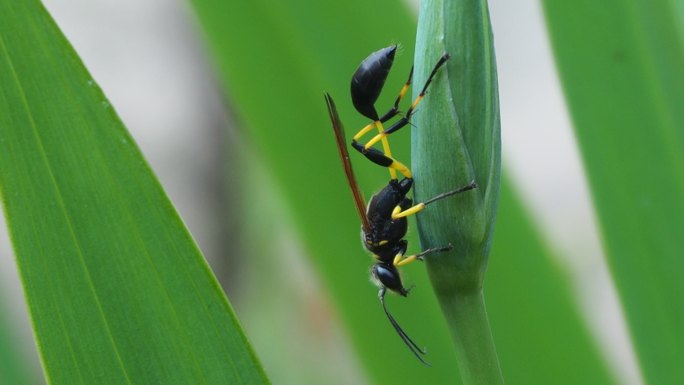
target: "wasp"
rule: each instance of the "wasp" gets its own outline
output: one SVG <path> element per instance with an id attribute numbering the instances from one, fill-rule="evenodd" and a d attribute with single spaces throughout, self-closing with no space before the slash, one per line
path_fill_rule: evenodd
<path id="1" fill-rule="evenodd" d="M 372 121 L 352 137 L 351 146 L 375 164 L 388 168 L 390 175 L 390 183 L 370 198 L 367 206 L 357 183 L 349 156 L 344 130 L 332 97 L 326 93 L 325 98 L 334 133 L 339 154 L 361 223 L 363 245 L 372 255 L 377 262 L 371 266 L 371 275 L 379 288 L 378 296 L 387 318 L 404 343 L 422 363 L 429 366 L 422 356 L 426 354 L 404 331 L 389 311 L 385 303 L 385 295 L 388 290 L 406 298 L 410 290 L 403 285 L 398 268 L 415 261 L 421 261 L 429 254 L 451 250 L 452 245 L 424 250 L 406 257 L 408 243 L 405 239 L 408 227 L 407 217 L 418 213 L 431 204 L 447 197 L 478 187 L 474 181 L 460 188 L 440 194 L 416 205 L 408 196 L 414 181 L 410 169 L 392 156 L 387 136 L 410 124 L 410 119 L 438 71 L 449 58 L 449 54 L 442 55 L 435 65 L 419 95 L 404 114 L 386 129 L 384 124 L 401 113 L 398 106 L 411 85 L 413 68 L 392 107 L 383 115 L 378 115 L 375 105 L 392 66 L 397 46 L 393 45 L 372 53 L 362 62 L 352 76 L 351 85 L 352 102 L 356 110 Z M 379 132 L 365 144 L 360 143 L 360 139 L 375 128 Z M 382 145 L 382 151 L 373 147 L 379 141 Z M 397 177 L 397 172 L 403 175 L 401 181 Z"/>

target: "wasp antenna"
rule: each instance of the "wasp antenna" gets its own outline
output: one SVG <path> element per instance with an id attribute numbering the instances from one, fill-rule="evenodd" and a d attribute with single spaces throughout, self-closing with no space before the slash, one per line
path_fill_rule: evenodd
<path id="1" fill-rule="evenodd" d="M 384 298 L 386 291 L 385 287 L 380 290 L 379 296 L 383 309 L 388 319 L 394 328 L 397 333 L 405 344 L 418 360 L 423 364 L 429 367 L 432 366 L 421 356 L 426 354 L 426 351 L 421 348 L 407 335 L 394 318 L 389 311 L 386 306 Z"/>

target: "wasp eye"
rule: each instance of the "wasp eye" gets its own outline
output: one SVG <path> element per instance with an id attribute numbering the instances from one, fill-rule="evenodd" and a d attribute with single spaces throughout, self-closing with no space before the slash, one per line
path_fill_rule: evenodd
<path id="1" fill-rule="evenodd" d="M 371 271 L 373 278 L 381 285 L 403 296 L 407 296 L 408 292 L 403 286 L 398 270 L 392 265 L 378 263 L 373 265 Z"/>

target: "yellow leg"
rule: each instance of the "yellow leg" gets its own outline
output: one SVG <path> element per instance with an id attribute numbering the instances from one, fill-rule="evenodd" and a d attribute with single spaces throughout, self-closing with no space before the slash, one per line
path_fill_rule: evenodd
<path id="1" fill-rule="evenodd" d="M 391 152 L 387 138 L 383 136 L 381 139 L 383 148 L 385 155 L 391 158 L 392 157 Z M 391 179 L 393 180 L 397 179 L 397 175 L 395 170 L 397 168 L 390 166 L 389 171 Z M 378 129 L 378 133 L 383 133 L 384 129 L 381 121 L 376 121 L 375 124 Z M 395 160 L 392 164 L 397 163 L 404 168 L 407 168 L 403 164 L 399 163 Z M 365 145 L 366 149 L 371 146 Z M 402 174 L 404 173 L 402 170 Z"/>
<path id="2" fill-rule="evenodd" d="M 450 243 L 448 246 L 439 248 L 433 248 L 425 250 L 418 254 L 415 254 L 404 258 L 403 254 L 397 254 L 393 261 L 393 265 L 397 267 L 404 266 L 417 260 L 423 260 L 424 256 L 433 253 L 438 252 L 442 252 L 447 251 L 452 249 L 452 245 Z"/>
<path id="3" fill-rule="evenodd" d="M 417 213 L 424 209 L 427 206 L 423 203 L 419 203 L 419 204 L 413 206 L 405 210 L 397 212 L 396 207 L 392 214 L 392 219 L 397 219 L 409 216 Z"/>
<path id="4" fill-rule="evenodd" d="M 353 140 L 358 141 L 362 137 L 372 130 L 375 127 L 376 123 L 377 122 L 372 122 L 359 131 L 353 138 Z"/>
<path id="5" fill-rule="evenodd" d="M 412 255 L 403 259 L 399 258 L 397 259 L 395 256 L 394 265 L 394 266 L 399 267 L 404 266 L 408 264 L 417 260 L 419 260 L 418 259 L 417 255 Z"/>
<path id="6" fill-rule="evenodd" d="M 365 146 L 366 150 L 367 149 L 371 147 L 378 142 L 382 140 L 383 142 L 387 140 L 386 137 L 388 135 L 381 132 L 372 138 Z"/>
<path id="7" fill-rule="evenodd" d="M 394 259 L 393 261 L 393 265 L 396 266 L 397 266 L 398 263 L 400 263 L 403 257 L 403 254 L 397 254 Z"/>
<path id="8" fill-rule="evenodd" d="M 366 150 L 371 147 L 378 142 L 382 140 L 383 150 L 385 154 L 391 157 L 391 151 L 389 147 L 389 144 L 386 138 L 386 134 L 383 133 L 384 129 L 381 121 L 374 121 L 359 131 L 353 138 L 354 141 L 358 141 L 365 135 L 372 130 L 373 127 L 377 127 L 379 133 L 368 142 L 365 146 Z"/>
<path id="9" fill-rule="evenodd" d="M 379 141 L 382 141 L 383 151 L 386 156 L 392 158 L 391 151 L 386 135 L 382 134 L 384 129 L 381 121 L 374 121 L 366 126 L 357 133 L 353 138 L 354 141 L 358 141 L 375 127 L 377 127 L 379 134 L 372 139 L 372 143 L 366 144 L 365 146 L 366 150 Z M 410 176 L 410 172 L 401 162 L 394 161 L 392 165 L 389 166 L 389 171 L 391 179 L 397 179 L 397 175 L 396 170 L 399 170 L 402 174 L 406 175 L 407 171 Z"/>
<path id="10" fill-rule="evenodd" d="M 398 106 L 410 87 L 412 82 L 413 74 L 413 69 L 412 67 L 407 80 L 400 91 L 398 96 L 395 101 L 393 108 L 393 110 L 398 110 Z"/>
<path id="11" fill-rule="evenodd" d="M 404 96 L 408 90 L 410 86 L 410 82 L 406 83 L 405 83 L 400 92 L 397 100 L 400 101 Z"/>
<path id="12" fill-rule="evenodd" d="M 398 170 L 404 177 L 408 178 L 412 178 L 412 174 L 410 170 L 402 163 L 394 159 L 392 163 L 389 167 L 390 171 Z M 393 179 L 396 179 L 396 172 L 394 175 Z"/>
<path id="13" fill-rule="evenodd" d="M 379 133 L 375 136 L 368 142 L 366 143 L 365 148 L 367 149 L 371 147 L 378 142 L 382 140 L 383 142 L 386 141 L 387 134 L 380 130 L 380 125 L 378 125 Z M 423 99 L 424 95 L 419 95 L 415 100 L 411 106 L 407 115 L 406 120 L 410 116 L 418 105 Z"/>
<path id="14" fill-rule="evenodd" d="M 422 94 L 418 96 L 413 103 L 410 108 L 411 111 L 415 110 L 415 109 L 421 101 L 423 99 L 424 95 L 422 95 Z"/>

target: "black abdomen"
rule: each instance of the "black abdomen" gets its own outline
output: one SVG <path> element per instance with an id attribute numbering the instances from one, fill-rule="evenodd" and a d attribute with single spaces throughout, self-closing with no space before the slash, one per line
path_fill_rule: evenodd
<path id="1" fill-rule="evenodd" d="M 397 46 L 393 45 L 372 53 L 362 62 L 352 77 L 351 88 L 351 93 L 353 104 L 359 113 L 375 121 L 379 119 L 377 112 L 374 105 L 383 87 L 392 65 Z"/>

